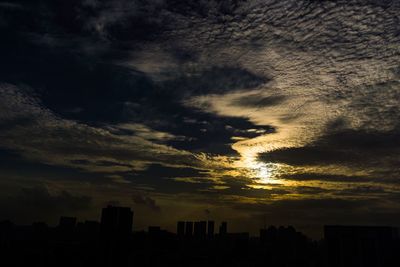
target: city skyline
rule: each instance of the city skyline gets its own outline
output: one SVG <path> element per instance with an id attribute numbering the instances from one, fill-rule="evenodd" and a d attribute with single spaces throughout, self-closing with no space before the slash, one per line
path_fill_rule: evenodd
<path id="1" fill-rule="evenodd" d="M 323 240 L 313 240 L 291 226 L 264 226 L 257 236 L 252 236 L 247 232 L 228 232 L 228 223 L 222 221 L 216 234 L 214 221 L 178 221 L 176 231 L 171 233 L 158 226 L 149 226 L 147 231 L 133 231 L 134 212 L 130 207 L 109 206 L 102 208 L 100 222 L 92 221 L 78 222 L 76 217 L 61 216 L 57 227 L 50 227 L 42 222 L 36 222 L 31 225 L 19 226 L 7 221 L 0 221 L 0 251 L 4 252 L 1 262 L 15 266 L 24 266 L 29 262 L 30 266 L 69 266 L 73 265 L 120 266 L 134 266 L 138 265 L 153 266 L 230 266 L 266 266 L 266 264 L 274 266 L 335 267 L 393 267 L 398 266 L 400 242 L 399 229 L 385 226 L 345 225 L 325 225 Z"/>
<path id="2" fill-rule="evenodd" d="M 228 231 L 228 221 L 221 221 L 218 227 L 218 232 L 215 228 L 216 222 L 212 220 L 193 221 L 189 219 L 182 221 L 177 221 L 175 231 L 169 231 L 158 225 L 148 225 L 146 229 L 134 229 L 134 212 L 131 208 L 109 205 L 106 207 L 102 208 L 99 220 L 82 220 L 76 217 L 66 216 L 62 215 L 58 217 L 58 223 L 54 225 L 47 225 L 46 222 L 35 221 L 27 225 L 17 225 L 9 220 L 0 221 L 0 224 L 7 225 L 11 224 L 15 226 L 32 227 L 39 226 L 49 228 L 57 228 L 63 232 L 70 232 L 86 226 L 85 231 L 92 231 L 108 235 L 112 238 L 118 238 L 130 236 L 131 234 L 143 232 L 149 232 L 147 233 L 166 231 L 175 235 L 179 238 L 212 239 L 217 236 L 222 237 L 232 234 L 247 234 L 247 238 L 254 237 L 248 232 L 241 232 L 237 233 Z M 292 229 L 295 231 L 294 227 L 290 225 L 282 225 L 278 226 L 272 225 L 264 225 L 255 236 L 260 238 L 267 230 L 273 229 L 278 230 L 279 228 L 286 229 Z"/>

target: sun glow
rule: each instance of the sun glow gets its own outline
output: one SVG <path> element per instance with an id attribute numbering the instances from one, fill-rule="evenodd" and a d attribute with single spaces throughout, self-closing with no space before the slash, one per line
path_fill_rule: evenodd
<path id="1" fill-rule="evenodd" d="M 243 153 L 241 160 L 237 163 L 238 167 L 244 168 L 246 171 L 248 177 L 254 179 L 257 184 L 266 184 L 277 183 L 277 179 L 274 179 L 276 173 L 278 169 L 278 165 L 271 163 L 265 163 L 258 161 L 257 157 L 258 155 L 258 151 L 247 151 L 248 153 Z"/>
<path id="2" fill-rule="evenodd" d="M 257 176 L 259 177 L 260 181 L 264 183 L 268 183 L 270 179 L 272 176 L 272 170 L 270 169 L 266 166 L 260 166 L 257 171 Z M 259 164 L 262 165 L 266 165 L 264 164 Z"/>

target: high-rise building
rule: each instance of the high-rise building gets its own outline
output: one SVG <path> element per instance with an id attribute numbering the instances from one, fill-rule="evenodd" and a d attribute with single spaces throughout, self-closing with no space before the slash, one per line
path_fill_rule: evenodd
<path id="1" fill-rule="evenodd" d="M 267 228 L 260 229 L 260 243 L 264 245 L 268 243 L 274 243 L 277 241 L 278 237 L 278 230 L 275 226 L 271 226 Z"/>
<path id="2" fill-rule="evenodd" d="M 199 224 L 199 228 L 200 236 L 201 238 L 205 238 L 207 233 L 207 222 L 205 221 L 200 221 Z"/>
<path id="3" fill-rule="evenodd" d="M 390 227 L 370 226 L 347 226 L 329 225 L 324 227 L 324 237 L 326 245 L 327 259 L 328 266 L 350 266 L 392 266 L 391 262 L 392 262 L 396 254 L 392 253 L 397 250 L 394 245 L 399 238 L 398 229 Z"/>
<path id="4" fill-rule="evenodd" d="M 219 235 L 222 236 L 227 234 L 227 222 L 222 222 L 219 228 Z"/>
<path id="5" fill-rule="evenodd" d="M 121 207 L 107 206 L 109 207 L 103 208 L 101 218 L 101 223 L 100 227 L 102 233 L 108 234 L 112 234 L 129 235 L 132 231 L 133 215 L 133 211 L 128 207 Z"/>
<path id="6" fill-rule="evenodd" d="M 185 234 L 185 222 L 183 221 L 178 221 L 177 224 L 177 235 L 181 237 L 182 236 Z"/>
<path id="7" fill-rule="evenodd" d="M 193 222 L 191 221 L 187 221 L 186 224 L 185 231 L 185 235 L 189 237 L 193 235 Z"/>
<path id="8" fill-rule="evenodd" d="M 97 236 L 99 232 L 100 228 L 100 223 L 96 221 L 88 221 L 88 220 L 84 222 L 79 222 L 76 227 L 79 234 L 79 235 L 87 237 L 92 236 Z"/>
<path id="9" fill-rule="evenodd" d="M 62 231 L 66 231 L 69 232 L 73 231 L 76 225 L 76 223 L 77 219 L 74 217 L 69 217 L 61 216 L 59 222 L 58 228 Z"/>
<path id="10" fill-rule="evenodd" d="M 199 239 L 202 239 L 206 237 L 207 229 L 207 222 L 205 221 L 196 221 L 194 224 L 194 236 Z"/>
<path id="11" fill-rule="evenodd" d="M 194 223 L 194 236 L 197 238 L 201 237 L 200 236 L 200 231 L 201 233 L 200 227 L 200 223 L 201 222 L 197 221 L 195 222 Z"/>
<path id="12" fill-rule="evenodd" d="M 208 228 L 207 226 L 208 230 L 207 228 L 208 232 L 206 233 L 208 233 L 208 237 L 210 237 L 210 238 L 214 236 L 214 228 L 215 224 L 214 221 L 208 221 Z"/>
<path id="13" fill-rule="evenodd" d="M 151 235 L 158 235 L 161 231 L 161 227 L 157 226 L 149 226 L 148 229 L 148 234 Z"/>

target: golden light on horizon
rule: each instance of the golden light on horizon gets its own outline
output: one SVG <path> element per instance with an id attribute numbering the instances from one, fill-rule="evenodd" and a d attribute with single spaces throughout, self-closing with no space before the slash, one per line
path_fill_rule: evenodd
<path id="1" fill-rule="evenodd" d="M 248 178 L 252 179 L 256 184 L 260 185 L 264 185 L 280 183 L 277 179 L 274 178 L 276 173 L 277 173 L 279 168 L 278 164 L 270 163 L 265 163 L 258 160 L 258 154 L 265 151 L 263 150 L 266 148 L 254 146 L 249 148 L 243 152 L 240 160 L 236 163 L 236 167 L 245 169 L 247 174 Z"/>

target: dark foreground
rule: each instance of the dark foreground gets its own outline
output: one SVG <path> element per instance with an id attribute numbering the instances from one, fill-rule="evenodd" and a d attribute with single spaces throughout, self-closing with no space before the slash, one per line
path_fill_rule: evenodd
<path id="1" fill-rule="evenodd" d="M 226 222 L 221 224 L 218 233 L 214 233 L 214 222 L 177 222 L 177 234 L 165 231 L 157 227 L 149 227 L 148 232 L 132 232 L 132 213 L 129 208 L 108 207 L 103 210 L 101 222 L 88 221 L 76 224 L 76 218 L 61 217 L 59 225 L 53 228 L 43 223 L 35 223 L 29 226 L 17 226 L 7 221 L 0 223 L 0 266 L 146 266 L 275 266 L 294 267 L 311 266 L 391 267 L 400 266 L 400 242 L 396 228 L 386 227 L 344 226 L 325 226 L 325 235 L 323 240 L 317 242 L 309 239 L 292 227 L 270 227 L 260 230 L 260 237 L 250 237 L 248 233 L 228 233 Z"/>

